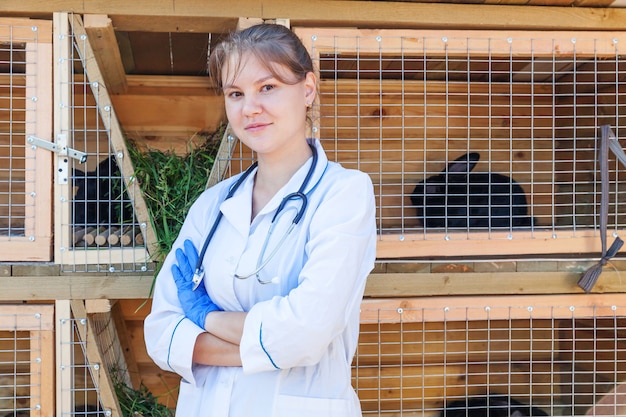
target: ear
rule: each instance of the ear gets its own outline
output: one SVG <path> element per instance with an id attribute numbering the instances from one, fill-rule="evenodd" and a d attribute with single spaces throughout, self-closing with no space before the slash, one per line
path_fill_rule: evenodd
<path id="1" fill-rule="evenodd" d="M 471 153 L 465 154 L 459 157 L 449 164 L 446 170 L 449 173 L 458 173 L 462 174 L 467 173 L 473 170 L 480 157 L 480 153 L 473 152 Z"/>
<path id="2" fill-rule="evenodd" d="M 309 72 L 306 76 L 304 81 L 305 95 L 305 102 L 310 104 L 314 103 L 317 93 L 317 78 L 313 72 Z"/>

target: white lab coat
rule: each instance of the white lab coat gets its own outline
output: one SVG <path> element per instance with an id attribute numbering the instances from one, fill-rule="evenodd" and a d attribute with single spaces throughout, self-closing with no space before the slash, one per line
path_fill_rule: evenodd
<path id="1" fill-rule="evenodd" d="M 177 408 L 178 417 L 309 417 L 361 417 L 360 405 L 351 384 L 351 363 L 357 346 L 360 306 L 367 276 L 374 266 L 376 240 L 374 195 L 370 177 L 361 172 L 346 169 L 328 160 L 318 141 L 314 141 L 318 152 L 318 161 L 306 191 L 308 205 L 304 216 L 277 253 L 260 273 L 262 280 L 276 279 L 274 283 L 263 285 L 253 276 L 244 280 L 234 278 L 235 267 L 240 275 L 254 271 L 272 218 L 284 195 L 298 190 L 312 162 L 312 157 L 304 165 L 251 222 L 251 201 L 254 173 L 249 176 L 230 199 L 223 201 L 236 177 L 221 182 L 203 193 L 190 210 L 174 247 L 182 247 L 184 239 L 191 239 L 199 252 L 219 210 L 223 211 L 223 217 L 204 258 L 205 278 L 203 282 L 212 300 L 224 310 L 247 312 L 240 349 L 243 367 L 218 367 L 192 364 L 192 355 L 195 339 L 203 330 L 184 317 L 170 270 L 175 258 L 172 251 L 166 259 L 156 282 L 152 310 L 145 321 L 145 340 L 149 354 L 162 369 L 177 372 L 182 378 Z M 288 202 L 265 253 L 270 254 L 295 215 L 296 200 Z"/>

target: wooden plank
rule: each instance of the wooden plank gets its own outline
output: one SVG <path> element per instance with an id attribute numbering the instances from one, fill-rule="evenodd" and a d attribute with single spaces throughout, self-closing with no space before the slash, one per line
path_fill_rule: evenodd
<path id="1" fill-rule="evenodd" d="M 569 271 L 497 272 L 468 272 L 456 271 L 432 273 L 411 273 L 405 272 L 372 273 L 368 278 L 365 293 L 367 298 L 431 296 L 498 294 L 518 295 L 549 294 L 559 293 L 566 294 L 579 294 L 583 292 L 576 284 L 585 268 L 584 263 Z M 150 302 L 148 298 L 154 278 L 151 274 L 137 275 L 127 275 L 119 273 L 103 274 L 74 274 L 58 276 L 24 276 L 16 277 L 4 276 L 0 277 L 0 288 L 4 289 L 0 295 L 0 300 L 8 301 L 25 299 L 32 300 L 75 299 L 107 299 L 128 300 L 128 304 L 123 304 L 126 320 L 131 321 L 142 321 L 150 308 Z M 594 293 L 623 293 L 623 281 L 620 273 L 607 266 L 594 288 Z"/>
<path id="2" fill-rule="evenodd" d="M 101 347 L 96 337 L 96 333 L 92 320 L 88 318 L 84 303 L 78 299 L 71 302 L 72 314 L 76 320 L 86 319 L 86 326 L 76 326 L 78 331 L 80 340 L 86 344 L 86 359 L 90 365 L 100 365 L 100 370 L 96 374 L 100 377 L 93 381 L 96 389 L 99 393 L 103 408 L 109 412 L 112 417 L 118 417 L 122 416 L 120 406 L 110 376 L 111 369 L 108 369 L 106 361 L 101 350 Z"/>
<path id="3" fill-rule="evenodd" d="M 454 297 L 427 297 L 396 299 L 364 299 L 361 308 L 361 323 L 381 323 L 451 321 L 534 319 L 567 319 L 578 318 L 611 317 L 626 310 L 626 293 L 618 294 L 558 294 L 523 296 L 484 296 L 468 297 L 464 296 Z"/>
<path id="4" fill-rule="evenodd" d="M 0 316 L 6 316 L 0 322 L 0 331 L 14 331 L 18 330 L 33 331 L 45 331 L 54 329 L 54 307 L 51 305 L 46 305 L 40 304 L 36 305 L 14 304 L 2 304 L 0 307 Z"/>
<path id="5" fill-rule="evenodd" d="M 57 299 L 55 303 L 55 312 L 56 324 L 55 328 L 56 378 L 55 390 L 56 394 L 56 416 L 70 415 L 74 412 L 73 383 L 74 378 L 73 374 L 74 364 L 72 363 L 73 353 L 73 347 L 71 342 L 74 340 L 73 327 L 71 317 L 70 301 L 66 300 Z"/>
<path id="6" fill-rule="evenodd" d="M 515 57 L 520 56 L 547 57 L 567 57 L 571 56 L 582 57 L 606 56 L 614 57 L 616 53 L 616 44 L 626 41 L 626 34 L 611 32 L 582 32 L 572 33 L 552 30 L 539 32 L 508 30 L 504 32 L 498 32 L 491 30 L 435 30 L 348 29 L 336 28 L 299 28 L 295 31 L 304 41 L 310 50 L 316 49 L 316 54 L 327 53 L 347 54 L 374 55 L 383 54 L 409 56 L 413 54 L 419 55 L 467 56 L 468 53 L 493 57 Z"/>
<path id="7" fill-rule="evenodd" d="M 54 330 L 47 330 L 45 331 L 31 331 L 30 336 L 31 344 L 30 348 L 31 358 L 30 357 L 31 368 L 30 373 L 31 379 L 30 383 L 31 409 L 38 410 L 40 417 L 54 417 L 54 396 L 55 394 L 53 389 L 44 389 L 44 387 L 55 387 L 55 360 L 54 351 L 55 347 L 54 334 Z M 54 314 L 54 308 L 52 305 L 50 314 Z"/>
<path id="8" fill-rule="evenodd" d="M 18 300 L 90 299 L 97 298 L 122 299 L 128 298 L 139 299 L 145 299 L 149 296 L 154 277 L 150 275 L 141 276 L 120 274 L 101 274 L 88 276 L 80 275 L 21 277 L 0 277 L 0 286 L 3 290 L 0 299 L 5 301 Z"/>
<path id="9" fill-rule="evenodd" d="M 125 183 L 126 189 L 133 203 L 137 219 L 140 224 L 147 250 L 151 254 L 155 254 L 158 246 L 156 236 L 142 191 L 139 186 L 134 186 L 134 169 L 117 116 L 109 95 L 106 90 L 98 89 L 98 109 L 102 115 L 101 119 L 111 134 L 112 151 L 118 156 L 117 161 Z M 76 45 L 80 51 L 87 74 L 92 86 L 94 82 L 102 84 L 104 80 L 100 69 L 95 61 L 93 51 L 87 38 L 85 42 L 78 41 Z M 79 15 L 73 15 L 71 22 L 73 32 L 76 38 L 86 35 L 82 21 Z"/>
<path id="10" fill-rule="evenodd" d="M 25 42 L 48 43 L 52 43 L 52 24 L 50 21 L 24 18 L 19 18 L 3 17 L 0 21 L 0 40 L 14 42 Z M 0 5 L 1 10 L 3 5 Z"/>
<path id="11" fill-rule="evenodd" d="M 199 132 L 214 132 L 226 116 L 223 110 L 223 97 L 214 95 L 145 95 L 125 94 L 112 97 L 112 102 L 118 115 L 122 129 L 126 132 L 157 136 L 185 135 L 190 137 Z"/>
<path id="12" fill-rule="evenodd" d="M 490 29 L 530 29 L 547 30 L 552 29 L 575 30 L 623 30 L 626 26 L 626 10 L 615 8 L 606 9 L 601 12 L 592 7 L 532 7 L 520 5 L 480 4 L 440 4 L 417 2 L 402 2 L 327 0 L 296 2 L 289 0 L 273 0 L 269 1 L 253 0 L 226 2 L 218 0 L 178 0 L 174 2 L 167 0 L 126 2 L 121 0 L 103 2 L 98 0 L 81 1 L 77 0 L 3 0 L 0 4 L 0 11 L 18 15 L 48 15 L 60 9 L 80 13 L 106 14 L 111 17 L 115 26 L 128 30 L 181 31 L 188 27 L 192 30 L 202 31 L 202 18 L 212 18 L 215 23 L 206 26 L 217 33 L 222 21 L 227 29 L 231 29 L 234 21 L 240 16 L 256 17 L 266 19 L 282 18 L 291 19 L 291 26 L 306 25 L 318 25 L 343 27 L 442 28 L 458 27 Z M 118 16 L 125 19 L 117 23 Z"/>
<path id="13" fill-rule="evenodd" d="M 215 90 L 210 78 L 207 76 L 182 76 L 170 75 L 166 76 L 154 75 L 127 75 L 127 94 L 136 95 L 168 95 L 181 96 L 179 95 L 190 96 L 205 95 L 212 96 L 219 95 Z"/>
<path id="14" fill-rule="evenodd" d="M 34 246 L 29 251 L 36 253 L 40 261 L 50 261 L 52 257 L 52 206 L 52 155 L 49 151 L 39 148 L 34 149 L 25 142 L 25 162 L 26 186 L 25 195 L 30 196 L 29 202 L 25 206 L 25 235 Z M 26 84 L 26 140 L 30 135 L 47 140 L 51 139 L 53 134 L 52 117 L 52 74 L 49 70 L 52 66 L 52 44 L 27 44 L 27 73 L 33 73 L 35 77 L 27 77 Z M 22 249 L 10 245 L 5 252 Z M 18 260 L 25 254 L 17 252 L 14 259 Z"/>
<path id="15" fill-rule="evenodd" d="M 391 258 L 434 257 L 456 257 L 489 256 L 508 255 L 553 254 L 557 244 L 559 253 L 586 254 L 601 254 L 601 244 L 600 240 L 593 230 L 585 230 L 577 231 L 575 235 L 571 232 L 563 230 L 556 232 L 546 229 L 537 229 L 533 231 L 517 230 L 510 234 L 506 231 L 480 232 L 456 232 L 441 233 L 430 231 L 415 232 L 400 234 L 381 234 L 377 246 L 377 257 L 381 259 Z M 614 240 L 611 232 L 607 241 Z"/>
<path id="16" fill-rule="evenodd" d="M 452 271 L 448 273 L 373 273 L 369 275 L 364 296 L 373 298 L 388 297 L 402 297 L 452 295 L 464 294 L 468 295 L 527 294 L 581 293 L 580 288 L 576 285 L 582 273 L 558 271 L 542 273 L 534 272 L 456 272 Z M 623 287 L 620 281 L 619 273 L 607 268 L 602 274 L 594 290 L 600 293 L 621 292 Z"/>
<path id="17" fill-rule="evenodd" d="M 70 35 L 69 18 L 68 13 L 55 13 L 53 17 L 54 31 L 58 38 L 54 44 L 54 53 L 55 69 L 53 73 L 54 92 L 53 101 L 54 105 L 53 120 L 54 142 L 60 144 L 64 134 L 67 142 L 67 137 L 72 128 L 70 106 L 66 103 L 71 103 L 72 91 L 71 77 L 73 64 L 70 58 L 72 49 L 72 39 Z M 54 157 L 54 192 L 55 198 L 54 211 L 54 254 L 55 262 L 59 262 L 65 249 L 72 246 L 71 235 L 67 226 L 70 222 L 71 211 L 70 202 L 73 195 L 73 188 L 68 180 L 71 175 L 67 158 Z"/>
<path id="18" fill-rule="evenodd" d="M 99 67 L 101 69 L 105 84 L 110 94 L 119 94 L 125 92 L 127 86 L 126 75 L 117 41 L 112 23 L 109 17 L 105 15 L 86 14 L 83 18 L 84 20 L 84 27 Z"/>

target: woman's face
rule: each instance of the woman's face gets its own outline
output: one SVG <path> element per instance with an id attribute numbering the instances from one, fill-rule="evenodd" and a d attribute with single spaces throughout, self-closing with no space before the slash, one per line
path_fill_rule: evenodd
<path id="1" fill-rule="evenodd" d="M 310 72 L 305 79 L 296 83 L 285 83 L 273 76 L 271 71 L 251 53 L 245 53 L 240 63 L 231 61 L 223 70 L 225 106 L 228 119 L 234 132 L 241 141 L 260 155 L 258 157 L 290 155 L 290 149 L 305 144 L 306 132 L 306 118 L 307 104 L 312 103 L 315 96 L 315 76 Z M 295 76 L 282 66 L 276 65 L 276 69 L 285 80 L 295 80 Z"/>

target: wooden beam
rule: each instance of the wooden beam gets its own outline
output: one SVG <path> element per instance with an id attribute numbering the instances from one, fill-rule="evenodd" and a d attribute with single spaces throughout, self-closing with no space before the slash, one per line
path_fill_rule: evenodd
<path id="1" fill-rule="evenodd" d="M 149 297 L 153 281 L 153 275 L 110 275 L 103 274 L 94 276 L 75 275 L 67 276 L 33 276 L 11 277 L 0 277 L 0 286 L 3 290 L 0 295 L 0 300 L 9 301 L 21 300 L 94 299 L 106 298 L 111 299 L 123 299 L 128 298 L 145 299 Z"/>
<path id="2" fill-rule="evenodd" d="M 225 2 L 221 0 L 163 0 L 130 2 L 123 0 L 108 1 L 92 0 L 51 0 L 44 2 L 40 0 L 3 0 L 0 4 L 0 15 L 46 16 L 61 9 L 78 13 L 108 14 L 117 30 L 188 31 L 204 31 L 210 27 L 212 32 L 220 32 L 219 26 L 234 28 L 238 16 L 267 19 L 283 18 L 290 19 L 292 27 L 301 26 L 328 26 L 369 28 L 498 29 L 574 30 L 624 30 L 626 26 L 626 9 L 620 8 L 537 6 L 502 4 L 455 4 L 373 1 L 323 0 L 298 1 L 286 0 L 248 0 Z M 586 6 L 590 2 L 578 2 Z M 205 18 L 206 26 L 202 27 Z"/>
<path id="3" fill-rule="evenodd" d="M 548 294 L 554 293 L 577 294 L 584 292 L 576 285 L 582 272 L 576 271 L 520 272 L 480 272 L 424 273 L 371 273 L 368 279 L 365 294 L 367 298 L 429 296 L 506 294 L 513 295 Z M 4 289 L 0 294 L 0 301 L 29 300 L 82 299 L 130 299 L 145 300 L 149 297 L 154 279 L 152 275 L 101 274 L 88 276 L 76 274 L 60 276 L 36 276 L 0 277 L 0 287 Z M 594 293 L 623 293 L 625 288 L 620 272 L 606 267 L 594 289 Z"/>
<path id="4" fill-rule="evenodd" d="M 97 331 L 91 317 L 88 318 L 84 303 L 78 299 L 71 302 L 71 310 L 76 320 L 86 319 L 86 326 L 76 326 L 80 340 L 86 344 L 86 359 L 90 365 L 98 365 L 102 368 L 94 374 L 99 376 L 93 380 L 96 389 L 99 393 L 102 403 L 104 409 L 110 412 L 111 417 L 118 417 L 122 416 L 120 404 L 116 396 L 111 374 L 112 369 L 108 369 L 108 364 L 103 354 L 102 348 L 96 337 Z"/>
<path id="5" fill-rule="evenodd" d="M 126 75 L 111 19 L 104 15 L 98 15 L 88 14 L 84 16 L 84 27 L 95 56 L 97 63 L 101 70 L 107 88 L 110 94 L 119 94 L 126 91 L 127 84 Z"/>
<path id="6" fill-rule="evenodd" d="M 561 318 L 565 319 L 621 316 L 626 305 L 626 294 L 555 294 L 526 296 L 448 297 L 389 299 L 380 299 L 364 300 L 361 306 L 361 323 L 397 323 L 449 321 L 530 319 L 528 318 L 547 319 Z"/>
<path id="7" fill-rule="evenodd" d="M 445 296 L 458 295 L 520 295 L 566 293 L 576 294 L 584 292 L 576 285 L 582 273 L 578 272 L 552 271 L 554 272 L 495 272 L 415 273 L 372 273 L 368 278 L 364 296 L 373 298 L 388 297 Z M 617 293 L 624 292 L 624 285 L 620 279 L 620 273 L 607 268 L 601 275 L 593 292 L 602 293 Z"/>

